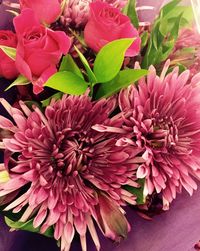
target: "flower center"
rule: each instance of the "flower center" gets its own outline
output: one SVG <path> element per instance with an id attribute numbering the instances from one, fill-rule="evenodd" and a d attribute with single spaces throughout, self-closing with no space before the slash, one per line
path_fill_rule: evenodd
<path id="1" fill-rule="evenodd" d="M 25 34 L 24 38 L 28 41 L 36 41 L 43 37 L 44 35 L 44 30 L 43 28 L 39 29 L 38 28 L 37 26 L 36 28 L 35 28 L 29 33 L 30 32 L 25 33 Z"/>
<path id="2" fill-rule="evenodd" d="M 148 133 L 147 138 L 150 145 L 155 148 L 161 148 L 165 147 L 166 148 L 170 148 L 176 145 L 178 141 L 178 130 L 175 124 L 174 123 L 172 118 L 168 118 L 164 119 L 159 119 L 159 120 L 154 122 L 153 125 L 153 132 Z"/>
<path id="3" fill-rule="evenodd" d="M 8 40 L 8 36 L 2 34 L 0 37 L 0 40 L 5 41 L 3 40 Z"/>
<path id="4" fill-rule="evenodd" d="M 55 171 L 61 175 L 66 175 L 77 174 L 77 173 L 85 170 L 86 168 L 86 164 L 88 165 L 89 162 L 93 151 L 91 145 L 91 138 L 90 140 L 85 137 L 85 135 L 79 136 L 81 135 L 75 135 L 72 137 L 67 137 L 67 138 L 62 134 L 61 134 L 58 139 L 57 144 L 54 144 L 52 149 L 51 160 L 51 164 L 54 170 Z"/>
<path id="5" fill-rule="evenodd" d="M 101 11 L 100 15 L 102 18 L 106 18 L 106 22 L 108 23 L 112 23 L 112 24 L 114 23 L 118 25 L 120 24 L 120 18 L 119 14 L 114 11 L 112 11 L 114 10 L 109 8 L 105 8 Z"/>

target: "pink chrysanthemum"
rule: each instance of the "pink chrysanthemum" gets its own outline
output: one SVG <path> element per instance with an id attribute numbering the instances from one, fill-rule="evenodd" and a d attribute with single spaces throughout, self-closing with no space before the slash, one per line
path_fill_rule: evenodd
<path id="1" fill-rule="evenodd" d="M 191 78 L 195 75 L 200 72 L 200 35 L 196 29 L 195 28 L 191 29 L 186 28 L 188 29 L 183 29 L 180 33 L 173 52 L 171 56 L 170 55 L 171 63 L 172 64 L 181 63 L 189 69 Z"/>
<path id="2" fill-rule="evenodd" d="M 144 179 L 145 177 L 144 195 L 152 194 L 153 192 L 162 193 L 163 203 L 163 208 L 167 209 L 171 201 L 176 198 L 176 193 L 181 191 L 183 186 L 192 196 L 193 190 L 197 189 L 197 185 L 192 177 L 200 178 L 200 86 L 200 74 L 195 76 L 192 80 L 188 82 L 190 74 L 188 70 L 179 75 L 177 67 L 165 77 L 169 64 L 169 60 L 166 64 L 160 77 L 156 75 L 155 67 L 151 66 L 146 80 L 144 79 L 140 80 L 138 86 L 133 85 L 126 89 L 121 91 L 119 98 L 120 109 L 124 112 L 124 122 L 123 129 L 127 130 L 128 138 L 121 138 L 116 145 L 123 145 L 132 140 L 132 143 L 136 142 L 138 146 L 144 149 L 143 159 L 146 159 L 146 163 L 140 166 L 137 171 L 137 178 Z"/>
<path id="3" fill-rule="evenodd" d="M 24 208 L 27 208 L 19 221 L 25 222 L 30 219 L 34 219 L 33 227 L 39 227 L 42 234 L 50 227 L 54 226 L 54 238 L 61 241 L 61 250 L 69 250 L 76 230 L 80 236 L 82 250 L 86 251 L 86 231 L 88 227 L 98 251 L 100 246 L 93 221 L 96 221 L 105 236 L 117 241 L 126 236 L 129 229 L 128 223 L 120 206 L 127 202 L 135 204 L 135 196 L 123 189 L 123 185 L 137 186 L 135 173 L 137 168 L 137 162 L 141 161 L 141 157 L 136 157 L 139 151 L 136 147 L 135 151 L 127 147 L 119 147 L 115 145 L 117 133 L 122 122 L 119 116 L 110 119 L 109 115 L 116 106 L 116 99 L 93 102 L 85 95 L 79 97 L 64 95 L 60 101 L 52 101 L 43 114 L 39 108 L 35 106 L 32 111 L 22 102 L 20 102 L 21 110 L 11 107 L 4 99 L 1 102 L 13 118 L 15 124 L 1 116 L 0 121 L 0 127 L 12 132 L 8 138 L 4 138 L 0 146 L 7 151 L 5 162 L 10 178 L 8 182 L 0 184 L 0 196 L 11 195 L 17 191 L 20 192 L 20 196 L 10 203 L 4 210 L 12 210 L 17 213 Z M 107 129 L 108 133 L 101 133 L 91 127 L 96 124 L 100 124 Z M 116 133 L 109 133 L 110 126 L 114 127 Z"/>
<path id="4" fill-rule="evenodd" d="M 62 15 L 60 19 L 62 24 L 63 24 L 66 26 L 70 25 L 71 24 L 75 26 L 75 27 L 84 26 L 86 23 L 88 19 L 89 13 L 89 4 L 97 0 L 69 0 L 67 2 Z M 102 2 L 106 2 L 117 8 L 121 9 L 126 5 L 127 1 L 128 0 L 102 0 Z"/>

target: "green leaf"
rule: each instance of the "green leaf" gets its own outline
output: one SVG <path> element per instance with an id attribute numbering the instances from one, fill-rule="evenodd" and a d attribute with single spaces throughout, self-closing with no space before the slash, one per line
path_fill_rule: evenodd
<path id="1" fill-rule="evenodd" d="M 87 60 L 84 56 L 76 46 L 74 46 L 74 47 L 80 58 L 80 59 L 84 66 L 86 70 L 88 77 L 89 81 L 92 83 L 96 83 L 97 81 L 97 80 L 92 70 L 91 69 Z"/>
<path id="2" fill-rule="evenodd" d="M 180 74 L 186 70 L 187 70 L 187 66 L 186 68 L 183 64 L 180 63 L 178 63 L 174 65 L 168 69 L 167 73 L 169 73 L 173 71 L 174 69 L 174 67 L 178 66 L 179 68 L 179 74 Z"/>
<path id="3" fill-rule="evenodd" d="M 59 92 L 55 94 L 50 97 L 49 98 L 42 101 L 41 100 L 42 106 L 43 107 L 45 107 L 49 105 L 52 99 L 58 100 L 62 98 L 63 94 L 62 92 Z"/>
<path id="4" fill-rule="evenodd" d="M 7 91 L 14 86 L 25 85 L 30 84 L 30 82 L 27 78 L 22 75 L 19 75 L 17 79 L 10 85 L 4 90 Z"/>
<path id="5" fill-rule="evenodd" d="M 170 13 L 181 1 L 182 0 L 173 0 L 171 1 L 162 8 L 160 16 L 163 17 L 164 17 Z"/>
<path id="6" fill-rule="evenodd" d="M 149 40 L 147 49 L 142 62 L 142 68 L 148 68 L 151 64 L 156 65 L 164 61 L 172 52 L 176 42 L 182 22 L 186 22 L 183 16 L 187 13 L 186 9 L 182 6 L 178 6 L 180 0 L 174 0 L 162 8 L 160 15 L 154 23 Z"/>
<path id="7" fill-rule="evenodd" d="M 88 84 L 87 82 L 86 82 L 81 78 L 75 74 L 71 72 L 67 71 L 62 71 L 64 72 L 58 72 L 49 78 L 45 84 L 45 86 L 52 88 L 61 92 L 73 95 L 79 95 L 83 94 L 87 90 Z"/>
<path id="8" fill-rule="evenodd" d="M 101 84 L 98 90 L 96 95 L 96 99 L 98 99 L 104 97 L 108 97 L 119 91 L 123 88 L 127 87 L 131 84 L 132 84 L 138 80 L 142 77 L 148 74 L 148 72 L 147 70 L 139 69 L 128 69 L 120 72 L 116 78 L 111 81 L 107 83 Z"/>
<path id="9" fill-rule="evenodd" d="M 164 18 L 163 18 L 160 23 L 159 28 L 159 30 L 163 36 L 167 36 L 168 32 L 169 32 L 168 25 L 168 20 Z"/>
<path id="10" fill-rule="evenodd" d="M 60 72 L 63 71 L 68 71 L 74 73 L 83 79 L 84 79 L 84 78 L 79 68 L 76 64 L 71 56 L 72 55 L 67 54 L 67 55 L 63 57 L 59 70 Z"/>
<path id="11" fill-rule="evenodd" d="M 16 48 L 6 46 L 0 45 L 0 49 L 2 49 L 5 54 L 13 60 L 15 61 L 16 57 Z"/>
<path id="12" fill-rule="evenodd" d="M 128 0 L 128 2 L 124 9 L 123 8 L 123 13 L 129 17 L 131 21 L 134 26 L 134 27 L 138 28 L 139 26 L 139 21 L 136 10 L 136 1 L 134 0 Z"/>
<path id="13" fill-rule="evenodd" d="M 99 83 L 104 83 L 109 81 L 113 79 L 119 72 L 122 66 L 124 60 L 125 54 L 127 50 L 130 46 L 133 43 L 134 39 L 119 39 L 121 40 L 116 40 L 111 42 L 107 44 L 101 49 L 96 58 L 94 64 L 94 73 Z"/>
<path id="14" fill-rule="evenodd" d="M 163 37 L 160 31 L 159 30 L 159 22 L 155 23 L 153 35 L 154 35 L 152 38 L 152 44 L 153 48 L 157 49 L 155 50 L 158 51 L 158 49 L 161 44 L 163 40 Z"/>
<path id="15" fill-rule="evenodd" d="M 39 228 L 34 228 L 33 225 L 33 219 L 26 222 L 13 221 L 7 217 L 5 217 L 5 221 L 7 225 L 11 228 L 16 229 L 23 230 L 36 233 L 40 233 L 40 228 L 38 227 Z M 53 231 L 54 233 L 53 227 L 50 227 L 43 235 L 47 236 L 48 237 L 53 237 Z"/>
<path id="16" fill-rule="evenodd" d="M 144 31 L 141 36 L 141 47 L 144 48 L 147 44 L 148 40 L 148 36 L 149 36 L 147 31 Z"/>
<path id="17" fill-rule="evenodd" d="M 190 26 L 193 22 L 194 21 L 194 17 L 193 10 L 191 6 L 176 6 L 176 8 L 172 9 L 172 10 L 169 17 L 168 16 L 169 21 L 173 24 L 174 23 L 174 19 L 181 14 L 182 14 L 182 17 L 180 25 L 182 27 L 186 26 Z"/>
<path id="18" fill-rule="evenodd" d="M 87 49 L 87 44 L 85 43 L 84 36 L 84 31 L 75 31 L 74 29 L 68 28 L 71 34 L 71 37 L 74 37 L 79 43 L 83 49 Z"/>
<path id="19" fill-rule="evenodd" d="M 170 37 L 174 38 L 176 40 L 178 37 L 180 26 L 181 21 L 183 13 L 179 14 L 181 15 L 178 15 L 174 23 L 174 25 L 171 31 Z"/>
<path id="20" fill-rule="evenodd" d="M 144 189 L 144 187 L 145 179 L 140 179 L 137 181 L 140 185 L 140 188 L 137 188 L 129 186 L 125 186 L 124 188 L 132 194 L 137 196 L 137 200 L 136 201 L 138 205 L 145 204 L 146 200 L 146 198 L 145 198 L 143 193 Z"/>

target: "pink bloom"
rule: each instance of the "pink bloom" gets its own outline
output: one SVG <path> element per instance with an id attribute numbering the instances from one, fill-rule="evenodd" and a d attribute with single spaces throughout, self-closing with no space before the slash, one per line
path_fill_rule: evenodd
<path id="1" fill-rule="evenodd" d="M 68 0 L 64 9 L 63 13 L 61 17 L 61 22 L 66 26 L 72 25 L 73 26 L 78 27 L 83 26 L 87 23 L 89 15 L 89 4 L 96 1 L 94 0 Z M 102 2 L 106 2 L 115 7 L 121 9 L 125 6 L 128 1 L 126 0 L 102 0 Z"/>
<path id="2" fill-rule="evenodd" d="M 174 49 L 178 50 L 182 49 L 186 47 L 191 47 L 195 46 L 196 47 L 200 46 L 200 35 L 196 29 L 197 28 L 190 29 L 186 28 L 188 29 L 182 29 L 179 35 L 178 39 L 176 43 L 176 48 Z"/>
<path id="3" fill-rule="evenodd" d="M 97 52 L 105 45 L 110 42 L 122 38 L 135 38 L 135 40 L 127 51 L 126 56 L 132 57 L 138 54 L 140 50 L 140 46 L 141 40 L 139 36 L 138 32 L 133 26 L 129 18 L 121 13 L 118 9 L 113 7 L 106 3 L 99 2 L 95 2 L 90 4 L 90 17 L 88 22 L 85 27 L 84 34 L 85 41 L 90 48 Z"/>
<path id="4" fill-rule="evenodd" d="M 56 21 L 60 15 L 61 13 L 61 0 L 19 0 L 20 4 L 21 10 L 23 10 L 27 8 L 32 9 L 37 17 L 40 21 L 42 23 L 50 24 Z"/>
<path id="5" fill-rule="evenodd" d="M 1 102 L 13 118 L 14 124 L 9 120 L 1 116 L 0 121 L 0 127 L 12 132 L 11 136 L 0 141 L 0 147 L 5 148 L 8 157 L 5 158 L 5 164 L 10 176 L 10 180 L 0 185 L 0 196 L 5 196 L 17 191 L 21 193 L 19 197 L 12 201 L 4 210 L 12 210 L 17 213 L 25 207 L 27 207 L 20 220 L 24 222 L 34 217 L 34 227 L 40 227 L 43 234 L 49 227 L 54 226 L 54 236 L 56 240 L 61 240 L 61 250 L 68 251 L 76 231 L 80 236 L 82 249 L 86 251 L 86 232 L 88 227 L 98 251 L 100 247 L 99 240 L 94 225 L 95 220 L 105 236 L 117 241 L 126 237 L 129 230 L 129 225 L 120 206 L 128 202 L 134 205 L 136 197 L 124 189 L 124 185 L 137 186 L 135 173 L 141 158 L 137 156 L 139 152 L 138 148 L 118 146 L 115 145 L 118 131 L 123 131 L 120 127 L 122 120 L 118 115 L 110 120 L 109 116 L 116 106 L 116 100 L 101 100 L 93 103 L 86 95 L 80 96 L 70 96 L 64 95 L 60 101 L 52 101 L 43 114 L 38 107 L 33 107 L 33 112 L 22 102 L 20 102 L 21 110 L 11 107 L 4 99 Z M 100 132 L 95 129 L 108 129 L 105 133 Z M 114 133 L 108 131 L 111 126 Z"/>
<path id="6" fill-rule="evenodd" d="M 9 79 L 13 79 L 17 77 L 19 73 L 18 72 L 16 68 L 14 60 L 13 60 L 10 58 L 0 49 L 0 76 Z M 16 34 L 8 30 L 0 30 L 0 45 L 16 48 L 17 44 L 17 39 Z"/>
<path id="7" fill-rule="evenodd" d="M 127 131 L 128 139 L 136 142 L 138 146 L 144 149 L 143 159 L 146 159 L 146 164 L 141 165 L 137 171 L 137 178 L 146 179 L 144 191 L 145 195 L 154 193 L 162 193 L 164 209 L 168 208 L 170 202 L 176 197 L 176 193 L 181 191 L 183 186 L 191 196 L 197 185 L 192 176 L 200 179 L 200 114 L 199 110 L 200 104 L 200 74 L 196 75 L 189 83 L 188 80 L 190 74 L 188 70 L 178 76 L 178 68 L 175 68 L 172 73 L 165 76 L 170 62 L 167 62 L 160 77 L 156 75 L 154 67 L 150 67 L 147 79 L 140 80 L 138 86 L 132 84 L 128 89 L 122 90 L 119 96 L 120 107 L 124 114 L 124 123 L 123 128 Z M 117 145 L 122 145 L 124 141 L 124 137 L 123 140 L 119 140 Z"/>
<path id="8" fill-rule="evenodd" d="M 44 27 L 45 26 L 40 25 L 39 21 L 34 14 L 33 10 L 27 9 L 22 11 L 20 15 L 14 19 L 14 24 L 18 38 L 19 43 L 18 44 L 17 49 L 16 66 L 20 73 L 33 83 L 34 93 L 37 94 L 43 90 L 43 85 L 47 80 L 50 76 L 57 72 L 57 66 L 63 54 L 67 54 L 69 50 L 71 44 L 70 39 L 64 32 L 58 31 L 53 31 Z"/>

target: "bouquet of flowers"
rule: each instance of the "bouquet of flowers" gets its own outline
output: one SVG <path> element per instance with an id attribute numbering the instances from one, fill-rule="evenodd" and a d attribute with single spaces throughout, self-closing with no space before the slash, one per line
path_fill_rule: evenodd
<path id="1" fill-rule="evenodd" d="M 18 4 L 5 2 L 13 16 L 13 29 L 0 31 L 0 67 L 1 85 L 6 86 L 2 92 L 5 97 L 0 99 L 4 110 L 0 116 L 0 146 L 3 158 L 0 167 L 0 210 L 10 228 L 36 232 L 55 239 L 62 251 L 69 251 L 75 236 L 79 235 L 82 250 L 87 251 L 86 233 L 90 233 L 97 250 L 101 250 L 97 229 L 100 229 L 104 236 L 118 242 L 127 237 L 130 227 L 126 213 L 126 208 L 130 207 L 133 213 L 148 219 L 169 209 L 177 194 L 185 190 L 192 196 L 193 191 L 197 189 L 200 178 L 200 59 L 200 35 L 194 26 L 192 8 L 181 5 L 181 0 L 173 0 L 163 7 L 160 13 L 153 23 L 139 20 L 138 15 L 140 10 L 149 6 L 138 7 L 135 0 L 37 0 L 20 0 Z M 7 93 L 12 93 L 12 102 L 7 97 Z"/>

